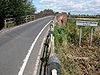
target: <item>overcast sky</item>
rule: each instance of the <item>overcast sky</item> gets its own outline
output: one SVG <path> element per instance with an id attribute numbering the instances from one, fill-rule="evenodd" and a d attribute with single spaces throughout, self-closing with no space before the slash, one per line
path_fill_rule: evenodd
<path id="1" fill-rule="evenodd" d="M 100 0 L 33 0 L 33 3 L 37 9 L 37 13 L 38 12 L 45 9 L 53 9 L 54 11 L 63 12 L 71 12 L 71 14 L 88 14 L 93 15 L 100 14 Z"/>

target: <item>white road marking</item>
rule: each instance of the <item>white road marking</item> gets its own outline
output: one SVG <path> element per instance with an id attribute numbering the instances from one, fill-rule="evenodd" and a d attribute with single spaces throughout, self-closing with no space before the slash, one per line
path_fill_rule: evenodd
<path id="1" fill-rule="evenodd" d="M 37 60 L 36 61 L 35 68 L 33 74 L 33 75 L 37 75 L 38 67 L 41 56 L 41 54 L 43 46 L 44 40 L 47 38 L 44 38 L 42 42 L 40 50 L 38 54 Z"/>
<path id="2" fill-rule="evenodd" d="M 48 22 L 43 28 L 37 36 L 33 42 L 29 50 L 29 51 L 26 56 L 22 65 L 22 68 L 21 66 L 19 73 L 18 71 L 18 75 L 23 75 L 23 73 L 25 69 L 27 63 L 30 55 L 33 49 L 36 42 L 41 34 L 44 30 L 49 24 L 51 21 L 52 23 L 52 20 Z"/>

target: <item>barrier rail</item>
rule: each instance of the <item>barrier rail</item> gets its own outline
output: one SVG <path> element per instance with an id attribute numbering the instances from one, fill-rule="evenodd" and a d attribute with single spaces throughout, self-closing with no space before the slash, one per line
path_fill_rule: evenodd
<path id="1" fill-rule="evenodd" d="M 50 53 L 47 66 L 47 75 L 61 75 L 61 67 L 60 62 L 58 58 L 55 53 L 54 44 L 54 24 L 51 24 L 50 27 L 49 35 L 50 39 L 48 50 L 49 54 Z"/>
<path id="2" fill-rule="evenodd" d="M 55 24 L 51 23 L 49 33 L 48 31 L 47 37 L 44 44 L 43 53 L 41 58 L 41 62 L 40 67 L 39 75 L 61 75 L 61 67 L 60 62 L 57 56 L 56 55 L 54 47 L 54 25 Z"/>

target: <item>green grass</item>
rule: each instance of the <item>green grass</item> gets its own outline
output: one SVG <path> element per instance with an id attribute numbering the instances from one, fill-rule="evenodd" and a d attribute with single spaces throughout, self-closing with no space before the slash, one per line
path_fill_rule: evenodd
<path id="1" fill-rule="evenodd" d="M 94 46 L 93 46 L 94 48 L 92 49 L 87 47 L 87 44 L 89 44 L 88 41 L 89 43 L 89 38 L 90 28 L 88 27 L 84 27 L 83 29 L 82 42 L 83 48 L 81 48 L 78 46 L 79 38 L 79 27 L 75 25 L 77 24 L 75 22 L 77 21 L 74 19 L 68 19 L 67 21 L 67 25 L 60 27 L 62 26 L 59 26 L 56 22 L 55 25 L 54 33 L 55 39 L 55 48 L 57 55 L 61 62 L 62 70 L 62 75 L 79 75 L 90 74 L 88 73 L 87 72 L 88 68 L 86 68 L 88 62 L 88 66 L 90 62 L 93 66 L 95 66 L 94 64 L 96 63 L 94 63 L 93 59 L 99 60 L 95 62 L 99 62 L 100 60 L 100 53 L 99 48 L 100 44 L 98 44 L 100 41 L 100 37 L 97 33 L 95 29 L 94 28 L 95 39 L 96 37 L 95 41 L 93 41 Z M 76 57 L 90 57 L 90 61 L 92 62 L 87 61 L 89 62 L 84 61 L 84 59 L 80 60 L 81 59 L 73 59 Z M 100 65 L 100 64 L 96 64 L 97 66 L 98 69 L 98 65 Z M 97 74 L 96 71 L 96 70 L 93 72 Z M 88 71 L 91 72 L 91 70 Z"/>
<path id="2" fill-rule="evenodd" d="M 54 32 L 55 34 L 55 42 L 56 46 L 60 47 L 59 46 L 64 42 L 62 41 L 66 41 L 67 43 L 67 41 L 71 43 L 78 44 L 75 42 L 78 42 L 78 38 L 79 34 L 78 35 L 79 31 L 78 26 L 75 25 L 75 20 L 71 20 L 69 19 L 67 23 L 67 25 L 66 25 L 62 27 L 61 27 L 57 25 L 56 24 Z"/>

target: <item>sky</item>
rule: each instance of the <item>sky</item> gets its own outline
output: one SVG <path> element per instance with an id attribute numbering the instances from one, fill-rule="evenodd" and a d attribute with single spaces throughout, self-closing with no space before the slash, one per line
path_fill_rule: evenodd
<path id="1" fill-rule="evenodd" d="M 100 16 L 100 0 L 33 0 L 33 3 L 37 9 L 37 13 L 38 12 L 45 9 L 52 9 L 56 12 L 70 12 L 72 14 L 85 14 L 94 15 L 98 15 L 99 14 Z"/>

